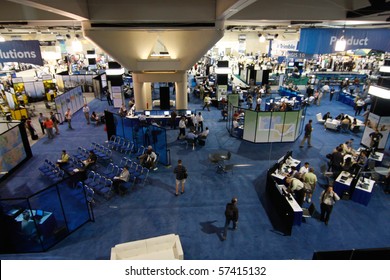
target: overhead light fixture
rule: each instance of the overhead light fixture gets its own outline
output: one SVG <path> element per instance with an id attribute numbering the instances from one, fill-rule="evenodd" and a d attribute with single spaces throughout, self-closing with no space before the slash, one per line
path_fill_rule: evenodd
<path id="1" fill-rule="evenodd" d="M 73 52 L 77 53 L 78 52 L 82 52 L 82 45 L 80 41 L 76 38 L 74 38 L 74 40 L 72 42 L 72 46 Z"/>
<path id="2" fill-rule="evenodd" d="M 260 44 L 261 43 L 262 43 L 266 41 L 266 39 L 264 35 L 260 34 L 258 34 Z"/>
<path id="3" fill-rule="evenodd" d="M 386 88 L 381 87 L 374 85 L 370 85 L 368 92 L 370 94 L 376 96 L 380 98 L 386 99 L 390 99 L 390 90 Z"/>

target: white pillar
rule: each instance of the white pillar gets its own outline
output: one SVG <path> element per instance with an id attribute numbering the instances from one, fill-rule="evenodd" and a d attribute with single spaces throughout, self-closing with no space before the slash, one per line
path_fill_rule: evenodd
<path id="1" fill-rule="evenodd" d="M 187 89 L 187 75 L 186 71 L 178 71 L 178 73 L 181 77 L 180 81 L 176 81 L 175 83 L 176 99 L 176 109 L 179 110 L 185 110 L 188 108 Z"/>
<path id="2" fill-rule="evenodd" d="M 133 86 L 136 111 L 149 110 L 153 109 L 152 108 L 152 100 L 151 87 L 151 83 L 149 82 L 142 82 L 142 78 L 143 74 L 133 73 Z"/>

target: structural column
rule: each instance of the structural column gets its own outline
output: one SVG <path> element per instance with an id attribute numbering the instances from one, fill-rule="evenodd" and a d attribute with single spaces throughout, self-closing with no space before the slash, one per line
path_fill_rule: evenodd
<path id="1" fill-rule="evenodd" d="M 141 74 L 133 73 L 133 81 L 134 97 L 135 101 L 136 111 L 149 110 L 153 109 L 152 108 L 152 100 L 151 87 L 151 83 L 149 82 L 142 82 L 142 79 L 140 79 L 143 74 Z"/>
<path id="2" fill-rule="evenodd" d="M 185 71 L 179 71 L 178 70 L 177 75 L 181 77 L 176 81 L 175 81 L 176 101 L 176 109 L 179 110 L 186 110 L 188 107 L 187 88 L 187 72 Z"/>

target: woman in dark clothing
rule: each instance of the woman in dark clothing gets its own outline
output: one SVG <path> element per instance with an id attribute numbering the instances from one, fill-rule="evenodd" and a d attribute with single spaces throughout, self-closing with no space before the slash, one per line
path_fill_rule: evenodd
<path id="1" fill-rule="evenodd" d="M 179 185 L 181 182 L 181 194 L 185 193 L 184 192 L 184 189 L 187 176 L 187 169 L 182 165 L 182 161 L 180 160 L 178 160 L 178 164 L 175 168 L 174 170 L 174 174 L 176 174 L 176 190 L 175 195 L 178 196 L 179 194 Z"/>

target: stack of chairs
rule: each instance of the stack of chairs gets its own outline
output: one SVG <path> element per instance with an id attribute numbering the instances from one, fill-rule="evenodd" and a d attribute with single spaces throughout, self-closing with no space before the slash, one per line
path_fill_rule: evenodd
<path id="1" fill-rule="evenodd" d="M 90 171 L 87 178 L 84 182 L 84 184 L 88 186 L 90 188 L 96 193 L 103 196 L 105 199 L 109 200 L 113 195 L 113 182 L 111 179 L 93 171 Z"/>
<path id="2" fill-rule="evenodd" d="M 89 150 L 94 152 L 98 158 L 104 161 L 109 161 L 111 160 L 112 152 L 109 148 L 106 148 L 106 147 L 95 142 L 92 142 Z"/>
<path id="3" fill-rule="evenodd" d="M 129 154 L 129 155 L 133 153 L 135 145 L 132 141 L 125 139 L 121 147 L 120 148 L 120 152 L 124 154 Z"/>
<path id="4" fill-rule="evenodd" d="M 86 149 L 82 147 L 78 147 L 77 152 L 78 153 L 73 156 L 76 158 L 80 161 L 86 160 L 87 159 L 89 155 L 89 151 Z"/>
<path id="5" fill-rule="evenodd" d="M 58 182 L 64 178 L 65 174 L 63 170 L 59 168 L 56 164 L 46 159 L 43 165 L 38 168 L 43 176 L 50 179 L 55 182 Z"/>
<path id="6" fill-rule="evenodd" d="M 144 186 L 148 179 L 149 173 L 149 169 L 145 168 L 146 167 L 141 167 L 141 169 L 137 172 L 131 175 L 131 180 L 133 181 L 133 185 L 136 185 L 137 183 L 141 183 L 143 187 Z"/>

